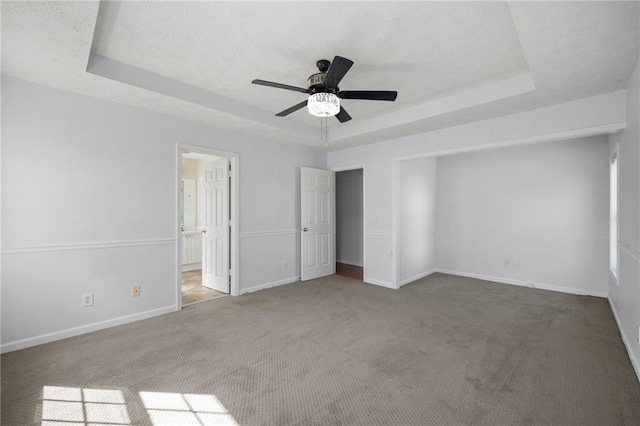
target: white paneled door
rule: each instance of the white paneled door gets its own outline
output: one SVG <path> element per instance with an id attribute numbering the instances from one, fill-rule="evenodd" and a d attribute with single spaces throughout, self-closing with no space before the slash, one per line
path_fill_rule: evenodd
<path id="1" fill-rule="evenodd" d="M 335 273 L 335 191 L 334 185 L 335 177 L 332 171 L 301 167 L 301 224 L 302 228 L 301 237 L 301 277 L 303 281 L 333 274 Z"/>
<path id="2" fill-rule="evenodd" d="M 229 278 L 229 160 L 224 158 L 219 160 L 206 163 L 203 168 L 204 177 L 202 177 L 204 196 L 204 228 L 202 232 L 202 249 L 203 253 L 202 272 L 203 286 L 228 294 L 230 289 Z"/>

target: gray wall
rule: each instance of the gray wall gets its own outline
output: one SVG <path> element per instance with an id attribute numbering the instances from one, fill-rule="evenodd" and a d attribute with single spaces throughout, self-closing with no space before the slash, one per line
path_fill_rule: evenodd
<path id="1" fill-rule="evenodd" d="M 339 172 L 336 173 L 336 261 L 342 263 L 359 266 L 363 266 L 363 169 L 352 170 Z"/>
<path id="2" fill-rule="evenodd" d="M 637 373 L 640 379 L 640 343 L 638 339 L 640 323 L 640 130 L 640 61 L 639 59 L 629 80 L 627 89 L 626 118 L 627 128 L 620 134 L 611 135 L 612 146 L 618 142 L 618 216 L 619 220 L 618 249 L 619 272 L 617 281 L 611 274 L 609 280 L 609 299 L 620 328 L 621 333 Z"/>
<path id="3" fill-rule="evenodd" d="M 437 225 L 436 240 L 438 269 L 503 279 L 514 283 L 558 290 L 606 296 L 608 277 L 608 145 L 606 136 L 490 150 L 438 158 L 437 193 Z M 511 260 L 508 266 L 503 263 L 507 259 Z"/>
<path id="4" fill-rule="evenodd" d="M 177 186 L 178 142 L 238 153 L 240 157 L 240 291 L 262 286 L 295 281 L 300 275 L 299 233 L 300 221 L 300 166 L 325 168 L 325 153 L 319 150 L 252 137 L 197 123 L 9 78 L 2 78 L 2 336 L 3 349 L 27 346 L 175 310 L 178 287 L 176 246 L 177 226 Z M 81 308 L 81 294 L 94 292 L 94 307 Z M 141 285 L 141 297 L 131 298 L 131 287 Z"/>
<path id="5" fill-rule="evenodd" d="M 398 163 L 399 171 L 398 175 L 399 183 L 399 212 L 400 218 L 398 226 L 400 238 L 399 245 L 399 275 L 400 286 L 432 273 L 435 266 L 436 186 L 436 158 L 430 158 L 402 161 Z"/>
<path id="6" fill-rule="evenodd" d="M 392 139 L 383 142 L 347 148 L 343 150 L 328 152 L 327 157 L 327 166 L 335 169 L 356 164 L 366 164 L 366 181 L 365 196 L 367 217 L 366 230 L 366 247 L 365 251 L 367 268 L 365 282 L 392 288 L 396 288 L 398 284 L 396 270 L 398 265 L 395 254 L 398 237 L 395 233 L 397 218 L 394 214 L 397 190 L 394 179 L 394 166 L 398 160 L 427 155 L 437 155 L 457 150 L 467 150 L 485 147 L 560 140 L 572 137 L 581 137 L 619 127 L 625 120 L 625 90 L 614 92 L 509 115 Z"/>

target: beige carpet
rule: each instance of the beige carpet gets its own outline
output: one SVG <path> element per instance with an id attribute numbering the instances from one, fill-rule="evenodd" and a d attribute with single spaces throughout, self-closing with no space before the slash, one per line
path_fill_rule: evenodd
<path id="1" fill-rule="evenodd" d="M 577 296 L 437 274 L 394 291 L 337 276 L 196 304 L 176 313 L 12 353 L 2 356 L 2 425 L 163 424 L 268 424 L 419 425 L 478 424 L 593 425 L 640 424 L 640 389 L 606 299 Z"/>

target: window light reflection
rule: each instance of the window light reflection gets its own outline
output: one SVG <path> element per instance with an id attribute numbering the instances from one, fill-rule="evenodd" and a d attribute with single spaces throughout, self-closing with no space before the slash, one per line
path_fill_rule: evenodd
<path id="1" fill-rule="evenodd" d="M 130 426 L 131 422 L 127 408 L 127 402 L 121 390 L 48 386 L 44 386 L 42 392 L 42 419 L 41 426 Z M 152 424 L 156 426 L 196 426 L 221 425 L 238 426 L 237 422 L 215 395 L 155 392 L 139 392 L 140 400 L 146 411 Z"/>
<path id="2" fill-rule="evenodd" d="M 176 425 L 189 426 L 197 426 L 220 425 L 238 426 L 238 424 L 220 401 L 214 395 L 146 392 L 140 392 L 140 396 L 154 426 L 172 426 Z"/>
<path id="3" fill-rule="evenodd" d="M 131 425 L 123 394 L 118 390 L 87 389 L 67 387 L 45 386 L 42 393 L 42 426 L 85 426 L 89 424 L 97 423 L 105 426 L 126 425 Z"/>

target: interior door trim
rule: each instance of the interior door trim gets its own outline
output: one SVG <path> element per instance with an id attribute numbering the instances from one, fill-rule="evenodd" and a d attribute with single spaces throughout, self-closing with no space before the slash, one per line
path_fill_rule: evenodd
<path id="1" fill-rule="evenodd" d="M 231 166 L 230 174 L 231 178 L 230 193 L 230 214 L 229 218 L 230 230 L 230 251 L 229 255 L 230 263 L 230 296 L 240 296 L 240 279 L 239 222 L 240 174 L 240 154 L 204 146 L 180 143 L 176 143 L 176 171 L 175 180 L 176 184 L 175 203 L 176 219 L 175 226 L 176 250 L 175 254 L 176 274 L 176 296 L 175 311 L 182 310 L 181 271 L 182 241 L 180 218 L 179 201 L 181 196 L 180 185 L 182 178 L 182 152 L 195 152 L 208 155 L 228 158 Z"/>

